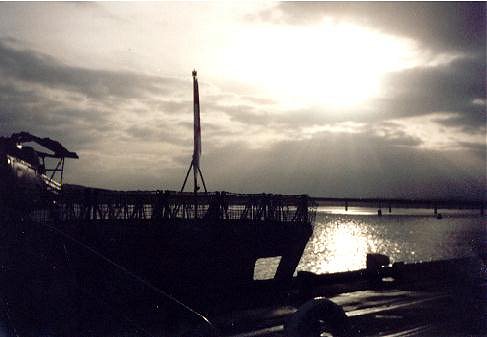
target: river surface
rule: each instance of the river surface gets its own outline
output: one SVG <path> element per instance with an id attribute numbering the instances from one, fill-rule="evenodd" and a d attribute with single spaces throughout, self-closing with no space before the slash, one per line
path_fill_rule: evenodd
<path id="1" fill-rule="evenodd" d="M 357 208 L 350 208 L 346 213 L 343 208 L 321 207 L 317 211 L 314 226 L 314 232 L 307 246 L 297 269 L 319 273 L 329 273 L 366 268 L 366 253 L 380 253 L 389 256 L 392 263 L 401 261 L 408 262 L 428 261 L 471 256 L 476 256 L 487 253 L 487 217 L 479 215 L 479 211 L 441 211 L 443 219 L 439 220 L 435 217 L 432 210 L 394 210 L 389 214 L 387 209 L 382 209 L 384 216 L 377 216 L 377 209 Z M 280 258 L 259 259 L 255 265 L 254 279 L 265 279 L 273 277 Z"/>

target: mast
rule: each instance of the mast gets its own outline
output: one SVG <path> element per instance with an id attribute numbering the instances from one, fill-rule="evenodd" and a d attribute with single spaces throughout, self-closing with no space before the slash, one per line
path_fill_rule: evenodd
<path id="1" fill-rule="evenodd" d="M 193 80 L 194 121 L 194 144 L 192 160 L 181 188 L 181 192 L 183 191 L 187 181 L 191 169 L 193 169 L 194 187 L 194 193 L 196 194 L 200 188 L 198 185 L 198 174 L 201 179 L 206 194 L 207 191 L 205 183 L 200 167 L 201 145 L 201 136 L 200 115 L 199 92 L 197 74 L 196 70 L 193 70 L 192 74 Z"/>

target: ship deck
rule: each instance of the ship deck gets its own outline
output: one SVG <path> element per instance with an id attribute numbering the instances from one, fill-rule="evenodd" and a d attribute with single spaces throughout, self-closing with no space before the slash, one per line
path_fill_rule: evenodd
<path id="1" fill-rule="evenodd" d="M 354 332 L 352 336 L 412 337 L 427 336 L 473 336 L 485 336 L 485 303 L 483 303 L 484 309 L 479 309 L 481 298 L 481 294 L 476 298 L 466 298 L 452 289 L 422 290 L 409 290 L 398 288 L 383 290 L 361 290 L 342 293 L 329 298 L 342 307 L 351 323 Z M 282 337 L 287 336 L 284 329 L 284 325 L 287 318 L 297 311 L 293 306 L 276 307 L 235 314 L 220 318 L 222 324 L 234 324 L 226 336 L 239 337 Z M 245 321 L 247 326 L 252 325 L 251 329 L 238 331 L 237 325 Z M 484 297 L 487 290 L 485 283 L 482 288 Z"/>
<path id="2" fill-rule="evenodd" d="M 466 336 L 485 336 L 487 332 L 487 269 L 484 261 L 477 258 L 463 259 L 397 266 L 396 270 L 402 268 L 402 278 L 387 276 L 395 274 L 391 268 L 386 268 L 383 281 L 372 284 L 364 278 L 366 270 L 340 274 L 316 276 L 314 282 L 305 286 L 311 296 L 325 296 L 343 308 L 350 325 L 349 336 L 384 336 L 388 337 L 451 336 L 461 337 Z M 295 305 L 281 305 L 277 306 L 229 313 L 214 319 L 215 324 L 221 327 L 226 337 L 290 337 L 284 328 L 291 316 L 298 311 Z"/>
<path id="3" fill-rule="evenodd" d="M 366 278 L 367 271 L 363 270 L 327 275 L 315 275 L 313 280 L 302 281 L 298 275 L 292 288 L 302 292 L 304 288 L 309 296 L 325 296 L 343 308 L 351 327 L 348 337 L 427 337 L 435 336 L 476 337 L 485 336 L 487 332 L 487 283 L 485 262 L 473 258 L 401 266 L 404 277 L 395 279 L 388 276 L 379 283 L 372 283 Z M 285 327 L 290 318 L 299 310 L 299 300 L 284 300 L 279 294 L 279 284 L 271 292 L 275 297 L 275 301 L 269 301 L 265 294 L 269 295 L 268 285 L 234 293 L 230 302 L 215 304 L 222 307 L 207 316 L 218 331 L 218 335 L 202 334 L 201 325 L 196 321 L 187 321 L 189 325 L 198 328 L 170 336 L 268 337 L 301 337 L 287 334 Z M 161 309 L 152 307 L 153 317 L 147 317 L 147 310 L 138 312 L 142 307 L 150 305 L 142 301 L 132 308 L 133 312 L 127 313 L 88 295 L 85 299 L 84 308 L 90 310 L 90 315 L 83 315 L 79 336 L 88 333 L 92 336 L 169 336 L 160 332 L 172 323 L 166 319 L 164 323 L 157 319 Z M 6 336 L 18 336 L 13 327 L 4 301 L 2 305 L 2 316 L 0 320 L 0 328 Z M 253 300 L 255 306 L 239 309 L 239 302 Z M 176 310 L 173 312 L 175 320 L 180 319 L 179 315 L 188 315 Z M 391 268 L 384 270 L 384 276 L 391 275 Z M 40 336 L 39 329 L 27 336 Z M 76 335 L 72 330 L 69 335 Z M 474 273 L 465 274 L 467 270 Z"/>

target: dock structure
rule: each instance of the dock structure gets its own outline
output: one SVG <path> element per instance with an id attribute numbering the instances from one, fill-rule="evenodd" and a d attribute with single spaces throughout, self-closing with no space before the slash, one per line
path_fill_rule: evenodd
<path id="1" fill-rule="evenodd" d="M 344 207 L 344 211 L 348 211 L 350 207 L 363 207 L 378 208 L 378 213 L 382 214 L 382 208 L 387 208 L 389 213 L 391 213 L 393 208 L 406 208 L 427 209 L 431 209 L 436 216 L 439 209 L 448 210 L 479 210 L 480 215 L 485 215 L 485 210 L 487 206 L 487 201 L 485 200 L 442 199 L 414 199 L 384 198 L 345 198 L 323 197 L 312 197 L 311 199 L 319 206 L 329 206 Z"/>

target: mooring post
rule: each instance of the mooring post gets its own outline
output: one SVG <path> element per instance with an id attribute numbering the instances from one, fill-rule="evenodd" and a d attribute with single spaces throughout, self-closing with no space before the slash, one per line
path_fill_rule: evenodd
<path id="1" fill-rule="evenodd" d="M 434 215 L 437 215 L 438 213 L 438 209 L 436 205 L 434 207 Z"/>
<path id="2" fill-rule="evenodd" d="M 392 207 L 390 203 L 389 205 L 389 213 L 393 212 L 392 211 Z"/>
<path id="3" fill-rule="evenodd" d="M 346 201 L 345 204 L 345 211 L 348 211 L 348 201 Z"/>

